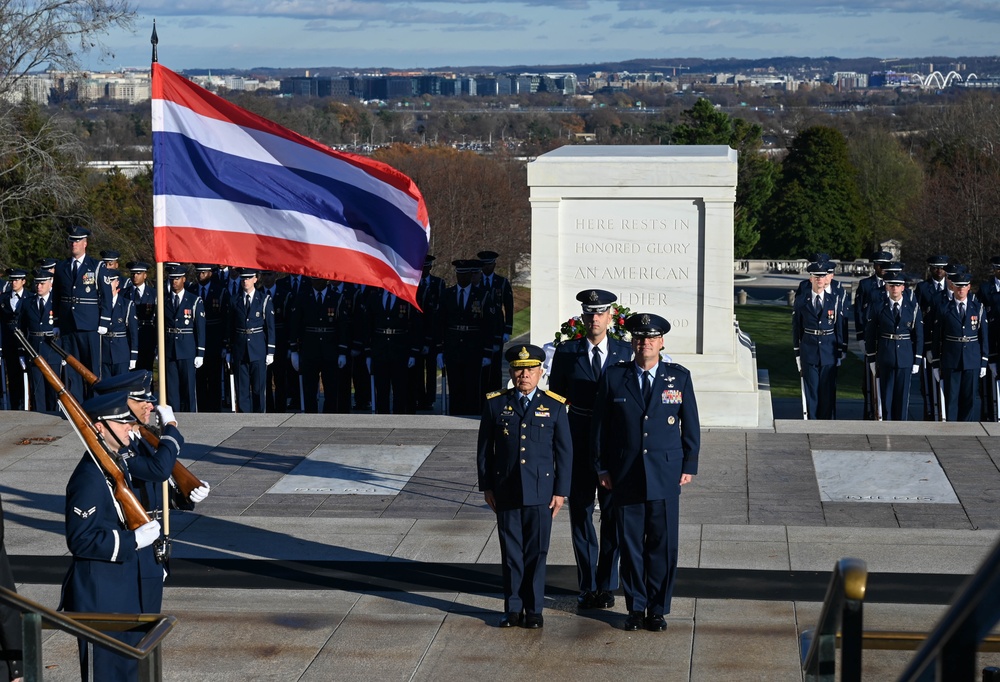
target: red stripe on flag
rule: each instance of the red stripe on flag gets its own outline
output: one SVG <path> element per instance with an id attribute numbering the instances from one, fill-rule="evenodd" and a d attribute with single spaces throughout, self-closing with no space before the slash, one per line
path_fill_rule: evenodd
<path id="1" fill-rule="evenodd" d="M 239 107 L 180 76 L 158 63 L 153 63 L 152 98 L 177 103 L 202 116 L 257 130 L 281 137 L 328 155 L 353 166 L 411 196 L 418 202 L 417 220 L 426 228 L 429 222 L 425 204 L 416 184 L 407 176 L 389 165 L 360 156 L 337 151 Z"/>
<path id="2" fill-rule="evenodd" d="M 284 273 L 288 262 L 298 263 L 295 273 L 332 280 L 331 271 L 341 280 L 380 287 L 411 303 L 419 309 L 416 299 L 417 286 L 409 286 L 402 283 L 393 269 L 383 261 L 363 253 L 345 248 L 310 245 L 274 237 L 215 231 L 199 228 L 166 226 L 155 228 L 156 261 L 161 262 L 204 262 L 206 254 L 213 254 L 226 265 L 269 269 Z"/>

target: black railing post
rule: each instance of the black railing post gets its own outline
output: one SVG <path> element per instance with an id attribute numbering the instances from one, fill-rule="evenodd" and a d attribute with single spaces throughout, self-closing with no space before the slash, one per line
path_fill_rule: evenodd
<path id="1" fill-rule="evenodd" d="M 974 682 L 976 678 L 976 661 L 978 642 L 974 620 L 970 618 L 963 623 L 948 641 L 944 642 L 937 664 L 939 675 L 938 679 L 946 679 L 955 681 Z"/>
<path id="2" fill-rule="evenodd" d="M 862 674 L 863 626 L 863 602 L 856 600 L 847 599 L 844 605 L 841 627 L 842 638 L 841 645 L 841 682 L 860 682 Z"/>
<path id="3" fill-rule="evenodd" d="M 42 640 L 41 636 L 42 624 L 41 614 L 29 612 L 22 614 L 22 649 L 24 676 L 25 682 L 43 682 Z"/>

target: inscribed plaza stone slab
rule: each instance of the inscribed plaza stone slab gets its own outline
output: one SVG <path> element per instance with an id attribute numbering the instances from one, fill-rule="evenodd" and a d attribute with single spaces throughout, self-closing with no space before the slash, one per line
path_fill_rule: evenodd
<path id="1" fill-rule="evenodd" d="M 822 502 L 829 502 L 958 504 L 958 499 L 947 477 L 933 453 L 925 452 L 847 451 L 811 450 Z"/>
<path id="2" fill-rule="evenodd" d="M 317 448 L 305 459 L 267 491 L 268 493 L 319 494 L 340 494 L 394 496 L 405 486 L 434 448 L 430 445 L 397 446 L 375 445 L 326 445 Z"/>

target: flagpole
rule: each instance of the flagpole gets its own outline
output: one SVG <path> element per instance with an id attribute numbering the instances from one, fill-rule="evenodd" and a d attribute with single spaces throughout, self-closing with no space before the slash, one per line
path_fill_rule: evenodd
<path id="1" fill-rule="evenodd" d="M 154 258 L 156 266 L 157 308 L 157 349 L 158 385 L 159 405 L 166 405 L 165 382 L 166 363 L 165 358 L 165 312 L 164 299 L 166 294 L 163 263 Z M 169 479 L 163 481 L 161 490 L 164 537 L 169 539 L 170 534 L 169 511 Z M 157 51 L 158 39 L 154 18 L 152 32 L 150 40 L 152 47 L 152 55 L 151 60 L 154 65 L 159 61 Z"/>

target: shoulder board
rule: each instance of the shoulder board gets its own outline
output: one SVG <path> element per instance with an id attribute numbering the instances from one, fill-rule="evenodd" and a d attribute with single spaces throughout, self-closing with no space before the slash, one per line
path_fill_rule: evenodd
<path id="1" fill-rule="evenodd" d="M 567 399 L 549 390 L 545 390 L 544 393 L 548 396 L 556 400 L 561 403 L 565 403 Z"/>
<path id="2" fill-rule="evenodd" d="M 500 396 L 504 394 L 506 392 L 502 391 L 493 391 L 495 392 L 491 392 L 486 395 L 486 399 L 489 400 Z"/>

